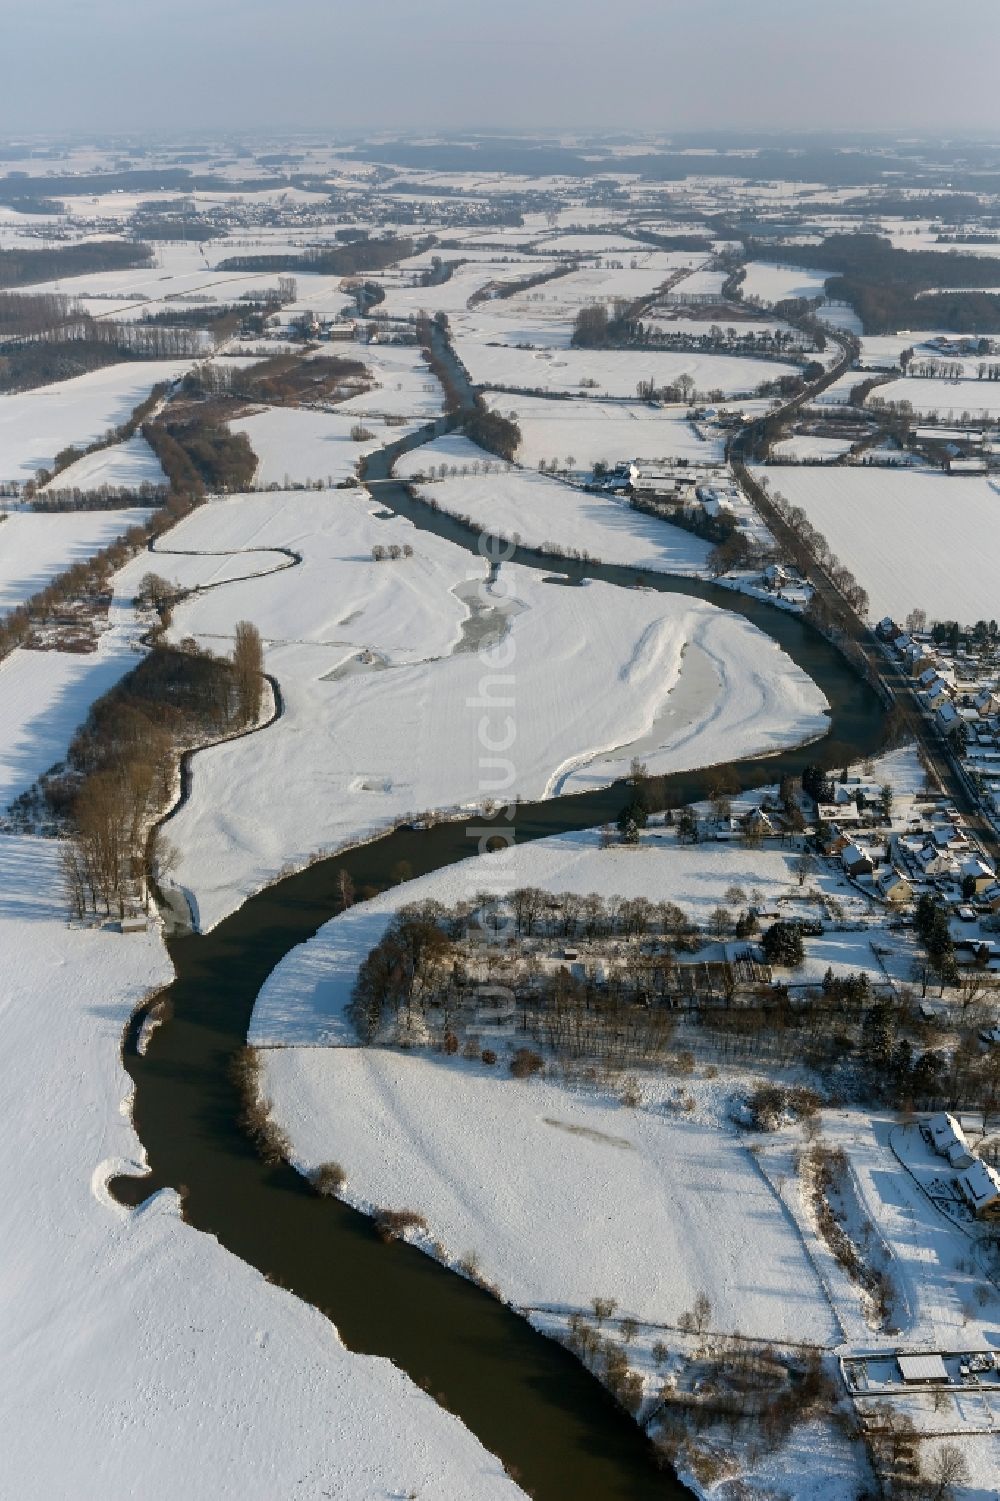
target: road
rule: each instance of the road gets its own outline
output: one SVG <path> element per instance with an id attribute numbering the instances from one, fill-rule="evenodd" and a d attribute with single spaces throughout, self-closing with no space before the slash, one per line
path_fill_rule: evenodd
<path id="1" fill-rule="evenodd" d="M 861 618 L 776 507 L 747 466 L 746 456 L 761 431 L 756 422 L 737 434 L 726 450 L 736 479 L 770 528 L 780 551 L 809 579 L 823 604 L 847 654 L 873 685 L 880 686 L 891 703 L 906 734 L 914 740 L 948 799 L 960 810 L 971 832 L 995 863 L 1000 857 L 1000 840 L 977 799 L 972 795 L 941 735 L 925 714 L 909 677 L 881 646 L 868 624 Z M 841 358 L 808 388 L 770 415 L 786 418 L 815 398 L 851 367 L 858 347 L 851 338 L 830 330 L 828 335 L 841 349 Z"/>

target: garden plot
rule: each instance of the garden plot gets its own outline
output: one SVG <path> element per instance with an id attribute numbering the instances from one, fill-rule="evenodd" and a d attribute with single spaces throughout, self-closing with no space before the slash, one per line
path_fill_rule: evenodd
<path id="1" fill-rule="evenodd" d="M 152 514 L 149 509 L 135 509 L 45 513 L 24 511 L 11 512 L 0 524 L 0 615 L 10 610 L 41 589 L 58 574 L 77 562 L 90 557 L 134 527 L 142 524 Z"/>
<path id="2" fill-rule="evenodd" d="M 506 415 L 513 413 L 522 433 L 518 462 L 535 469 L 540 461 L 557 459 L 559 466 L 589 472 L 597 460 L 612 466 L 622 462 L 684 459 L 693 464 L 722 463 L 725 445 L 721 434 L 705 440 L 687 419 L 687 408 L 655 408 L 646 403 L 622 403 L 585 399 L 559 400 L 494 393 L 487 398 L 488 406 Z"/>
<path id="3" fill-rule="evenodd" d="M 975 379 L 960 379 L 956 381 L 944 379 L 911 377 L 890 382 L 877 388 L 873 395 L 878 402 L 909 402 L 914 412 L 919 416 L 930 417 L 934 416 L 946 421 L 962 420 L 965 414 L 974 419 L 995 419 L 1000 417 L 1000 382 Z"/>
<path id="4" fill-rule="evenodd" d="M 837 330 L 857 336 L 863 334 L 863 322 L 850 304 L 844 302 L 826 301 L 818 309 L 817 316 L 822 323 Z"/>
<path id="5" fill-rule="evenodd" d="M 861 336 L 861 348 L 860 367 L 867 370 L 899 370 L 900 358 L 904 350 L 913 349 L 917 358 L 943 358 L 937 352 L 922 348 L 928 339 L 935 336 L 926 331 L 905 331 L 895 334 Z M 952 363 L 950 355 L 947 362 Z"/>
<path id="6" fill-rule="evenodd" d="M 781 362 L 725 355 L 650 350 L 524 349 L 484 344 L 462 325 L 455 330 L 455 346 L 474 384 L 521 391 L 578 392 L 585 381 L 594 381 L 594 394 L 634 400 L 639 382 L 653 381 L 658 389 L 670 385 L 685 373 L 693 379 L 698 392 L 720 392 L 722 397 L 754 393 L 758 386 L 798 372 L 796 367 Z"/>
<path id="7" fill-rule="evenodd" d="M 281 682 L 284 715 L 266 731 L 198 754 L 191 797 L 170 824 L 170 839 L 181 851 L 176 880 L 191 894 L 198 923 L 207 929 L 290 863 L 300 865 L 319 850 L 332 851 L 427 810 L 470 807 L 501 788 L 507 796 L 545 797 L 572 776 L 608 782 L 625 770 L 634 741 L 655 740 L 646 758 L 651 770 L 691 768 L 813 738 L 826 730 L 825 701 L 808 679 L 762 635 L 742 619 L 690 598 L 618 589 L 594 582 L 577 589 L 546 582 L 535 572 L 505 564 L 494 586 L 480 585 L 479 608 L 506 622 L 503 658 L 514 661 L 516 751 L 510 758 L 485 753 L 480 739 L 482 684 L 491 662 L 457 642 L 446 656 L 433 644 L 458 634 L 454 620 L 457 591 L 422 590 L 424 617 L 403 631 L 409 561 L 377 565 L 388 584 L 404 591 L 401 609 L 391 591 L 357 622 L 350 617 L 367 601 L 372 567 L 346 546 L 339 567 L 327 559 L 314 576 L 347 617 L 326 636 L 317 631 L 323 609 L 296 570 L 209 594 L 176 610 L 173 629 L 179 635 L 196 634 L 218 650 L 239 617 L 255 620 L 266 639 L 268 668 Z M 725 663 L 724 674 L 670 719 L 666 700 L 684 677 L 686 653 L 698 649 Z M 509 735 L 508 710 L 502 710 L 493 740 Z"/>
<path id="8" fill-rule="evenodd" d="M 706 318 L 693 317 L 690 308 L 678 303 L 676 316 L 671 316 L 672 309 L 659 303 L 650 313 L 643 316 L 642 324 L 659 334 L 676 335 L 697 339 L 708 337 L 713 326 L 718 325 L 726 335 L 731 332 L 738 338 L 777 333 L 791 334 L 795 344 L 811 346 L 811 340 L 777 319 L 762 316 L 753 320 L 733 313 L 729 306 L 712 308 Z M 682 294 L 688 284 L 686 280 L 678 287 L 678 295 Z"/>
<path id="9" fill-rule="evenodd" d="M 394 426 L 387 430 L 379 419 L 337 415 L 333 412 L 294 407 L 272 407 L 230 423 L 231 431 L 245 434 L 259 462 L 254 484 L 265 487 L 318 483 L 334 485 L 355 475 L 359 459 L 387 442 L 392 442 L 413 430 L 413 425 Z M 358 428 L 369 431 L 370 437 L 361 440 L 351 436 Z"/>
<path id="10" fill-rule="evenodd" d="M 70 445 L 85 446 L 104 438 L 109 430 L 125 422 L 138 404 L 147 398 L 155 385 L 177 379 L 191 364 L 190 360 L 124 362 L 52 385 L 17 394 L 0 396 L 0 479 L 27 481 L 34 478 L 38 468 L 50 468 L 57 453 Z"/>
<path id="11" fill-rule="evenodd" d="M 718 299 L 721 295 L 723 286 L 729 273 L 727 271 L 702 268 L 693 271 L 680 282 L 675 295 L 682 298 L 691 297 L 702 299 Z"/>
<path id="12" fill-rule="evenodd" d="M 522 1494 L 472 1436 L 388 1362 L 350 1354 L 320 1313 L 268 1283 L 259 1273 L 183 1223 L 176 1194 L 165 1190 L 133 1214 L 116 1207 L 103 1188 L 112 1173 L 141 1171 L 143 1154 L 126 1106 L 131 1084 L 121 1065 L 121 1037 L 129 1014 L 151 988 L 169 983 L 172 967 L 156 932 L 127 934 L 68 927 L 61 897 L 58 842 L 9 837 L 0 840 L 0 971 L 4 976 L 0 1039 L 5 1063 L 3 1101 L 6 1142 L 0 1184 L 6 1211 L 0 1224 L 0 1318 L 4 1331 L 0 1408 L 4 1415 L 4 1492 L 11 1496 L 98 1500 L 141 1493 L 145 1501 L 172 1501 L 179 1493 L 231 1501 L 272 1501 L 290 1482 L 310 1501 L 326 1492 L 354 1498 L 434 1493 L 480 1501 L 512 1501 Z"/>
<path id="13" fill-rule="evenodd" d="M 900 620 L 913 608 L 925 608 L 932 618 L 970 620 L 993 618 L 997 603 L 996 559 L 1000 550 L 1000 495 L 987 478 L 849 467 L 827 469 L 787 467 L 770 473 L 772 487 L 793 504 L 801 505 L 837 555 L 868 592 L 873 620 L 887 613 Z"/>
<path id="14" fill-rule="evenodd" d="M 602 561 L 685 575 L 705 575 L 710 545 L 682 529 L 633 509 L 627 502 L 607 494 L 592 494 L 529 470 L 511 469 L 501 473 L 475 474 L 472 468 L 489 460 L 489 455 L 460 435 L 448 435 L 399 458 L 395 471 L 403 478 L 428 474 L 438 464 L 468 468 L 470 473 L 416 485 L 420 495 L 452 514 L 468 518 L 474 526 L 509 540 L 518 538 L 528 546 L 567 553 L 583 552 Z M 575 410 L 579 404 L 559 403 Z M 645 431 L 643 424 L 635 423 L 637 431 Z M 507 411 L 506 400 L 496 403 Z"/>
<path id="15" fill-rule="evenodd" d="M 626 236 L 602 232 L 590 233 L 570 230 L 547 239 L 538 241 L 535 247 L 539 253 L 569 253 L 590 256 L 598 255 L 633 256 L 638 252 L 650 248 Z M 697 263 L 699 257 L 696 253 L 689 258 L 690 263 Z"/>
<path id="16" fill-rule="evenodd" d="M 900 1343 L 942 1350 L 988 1348 L 1000 1311 L 1000 1294 L 984 1278 L 973 1240 L 936 1207 L 931 1195 L 946 1190 L 953 1171 L 924 1144 L 916 1125 L 902 1126 L 887 1118 L 868 1119 L 856 1111 L 831 1113 L 827 1126 L 828 1137 L 847 1151 L 860 1210 L 882 1233 L 892 1252 L 892 1274 L 897 1286 L 897 1316 L 901 1331 Z"/>

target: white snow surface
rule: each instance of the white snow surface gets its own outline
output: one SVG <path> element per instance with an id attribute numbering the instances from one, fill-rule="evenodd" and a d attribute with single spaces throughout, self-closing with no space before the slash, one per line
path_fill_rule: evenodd
<path id="1" fill-rule="evenodd" d="M 63 570 L 93 555 L 135 526 L 141 525 L 152 513 L 147 509 L 134 509 L 63 512 L 13 511 L 0 524 L 0 615 L 7 612 L 41 589 Z"/>
<path id="2" fill-rule="evenodd" d="M 590 493 L 528 469 L 512 469 L 501 473 L 461 475 L 418 485 L 418 492 L 447 512 L 468 518 L 473 524 L 511 541 L 517 537 L 527 545 L 543 549 L 550 544 L 566 552 L 583 551 L 602 561 L 686 576 L 705 576 L 710 545 L 682 529 L 633 509 L 626 501 L 608 494 Z M 489 461 L 490 456 L 462 436 L 453 433 L 402 456 L 395 465 L 395 473 L 404 478 L 428 473 L 431 467 L 444 463 L 461 467 Z"/>
<path id="3" fill-rule="evenodd" d="M 732 1133 L 666 1116 L 662 1108 L 632 1109 L 543 1081 L 523 1083 L 495 1068 L 379 1049 L 341 1047 L 267 1050 L 266 1079 L 276 1118 L 290 1135 L 297 1164 L 306 1169 L 334 1159 L 348 1172 L 347 1195 L 362 1207 L 416 1207 L 453 1259 L 476 1251 L 483 1272 L 515 1305 L 563 1313 L 588 1310 L 596 1291 L 617 1298 L 621 1311 L 644 1321 L 674 1324 L 701 1289 L 710 1290 L 715 1326 L 771 1339 L 830 1341 L 835 1327 L 810 1261 L 744 1143 Z"/>
<path id="4" fill-rule="evenodd" d="M 287 865 L 356 841 L 423 810 L 465 808 L 499 792 L 534 797 L 616 779 L 640 749 L 651 770 L 681 769 L 771 750 L 823 734 L 828 726 L 822 694 L 776 646 L 742 618 L 686 596 L 622 590 L 596 582 L 574 589 L 546 583 L 537 572 L 505 563 L 495 586 L 487 587 L 485 563 L 403 521 L 380 521 L 350 492 L 255 497 L 203 507 L 173 533 L 174 545 L 212 550 L 289 545 L 304 554 L 304 566 L 218 589 L 187 602 L 176 610 L 172 630 L 228 651 L 236 620 L 253 619 L 265 638 L 268 667 L 281 683 L 285 713 L 269 730 L 198 754 L 192 796 L 170 824 L 170 840 L 182 851 L 176 879 L 192 895 L 199 923 L 207 929 Z M 479 580 L 478 606 L 504 621 L 506 636 L 493 655 L 460 649 L 467 594 Z M 409 538 L 415 557 L 373 564 L 370 545 Z M 483 680 L 496 684 L 485 705 Z M 484 717 L 492 751 L 481 739 Z"/>
<path id="5" fill-rule="evenodd" d="M 84 456 L 61 472 L 46 489 L 77 489 L 91 491 L 106 486 L 138 491 L 141 485 L 166 486 L 167 479 L 155 454 L 140 433 L 123 442 Z"/>
<path id="6" fill-rule="evenodd" d="M 859 467 L 825 469 L 786 467 L 771 472 L 771 485 L 793 504 L 801 505 L 843 563 L 852 571 L 869 594 L 873 620 L 887 614 L 901 620 L 914 607 L 926 608 L 932 618 L 955 619 L 965 622 L 996 615 L 997 595 L 996 559 L 1000 550 L 1000 493 L 986 476 L 961 476 Z"/>
<path id="7" fill-rule="evenodd" d="M 910 403 L 915 413 L 920 416 L 936 416 L 946 421 L 960 420 L 966 411 L 974 419 L 994 419 L 1000 416 L 1000 382 L 974 379 L 960 379 L 955 381 L 938 378 L 923 378 L 914 376 L 892 381 L 877 388 L 871 395 L 886 403 L 906 401 Z"/>
<path id="8" fill-rule="evenodd" d="M 0 397 L 0 479 L 30 480 L 38 468 L 50 466 L 56 454 L 69 445 L 84 446 L 103 438 L 107 430 L 124 422 L 155 385 L 178 378 L 191 364 L 190 360 L 124 362 L 34 390 Z"/>
<path id="9" fill-rule="evenodd" d="M 569 455 L 575 458 L 574 468 L 589 469 L 600 459 L 611 465 L 637 459 L 685 459 L 693 463 L 722 462 L 725 445 L 721 435 L 704 440 L 687 419 L 687 408 L 655 408 L 646 403 L 604 402 L 590 399 L 556 400 L 521 396 L 500 392 L 488 395 L 487 404 L 507 417 L 513 412 L 523 434 L 517 461 L 529 468 L 536 468 L 540 460 L 565 462 Z"/>
<path id="10" fill-rule="evenodd" d="M 773 456 L 798 462 L 807 461 L 829 463 L 850 451 L 853 440 L 804 434 L 795 434 L 774 444 L 772 451 Z"/>
<path id="11" fill-rule="evenodd" d="M 823 296 L 826 281 L 836 273 L 791 266 L 786 264 L 754 261 L 748 264 L 742 290 L 744 296 L 758 298 L 763 304 L 771 304 L 787 299 Z"/>
<path id="12" fill-rule="evenodd" d="M 313 481 L 336 484 L 355 474 L 358 459 L 375 449 L 412 431 L 414 423 L 388 429 L 375 418 L 364 418 L 357 415 L 341 416 L 328 411 L 294 407 L 270 407 L 248 417 L 240 418 L 230 424 L 232 432 L 245 434 L 260 463 L 253 483 L 261 486 L 298 484 Z M 351 437 L 351 430 L 359 426 L 374 434 L 370 439 L 359 441 Z"/>
<path id="13" fill-rule="evenodd" d="M 228 1501 L 268 1501 L 290 1493 L 309 1501 L 332 1495 L 363 1501 L 413 1493 L 502 1501 L 522 1494 L 465 1429 L 389 1363 L 348 1353 L 326 1319 L 181 1222 L 175 1194 L 164 1190 L 131 1215 L 112 1202 L 103 1185 L 115 1171 L 140 1171 L 143 1155 L 123 1104 L 131 1087 L 120 1061 L 121 1028 L 147 990 L 168 983 L 172 970 L 157 933 L 123 935 L 68 927 L 62 911 L 56 842 L 0 838 L 0 1006 L 7 1140 L 0 1176 L 5 1211 L 0 1224 L 0 1321 L 5 1331 L 0 1396 L 4 1433 L 4 1495 L 50 1501 L 96 1501 L 141 1494 L 144 1501 L 173 1501 L 179 1494 Z"/>
<path id="14" fill-rule="evenodd" d="M 500 893 L 519 885 L 666 899 L 693 896 L 699 915 L 735 881 L 787 889 L 790 872 L 785 854 L 723 847 L 690 852 L 673 849 L 601 850 L 593 830 L 527 844 L 456 865 L 396 888 L 337 917 L 286 956 L 261 989 L 249 1039 L 263 1049 L 268 1093 L 303 1170 L 336 1160 L 347 1170 L 347 1198 L 361 1207 L 417 1207 L 452 1260 L 476 1251 L 483 1273 L 514 1303 L 546 1314 L 586 1308 L 598 1289 L 640 1320 L 673 1323 L 701 1288 L 710 1291 L 714 1326 L 767 1337 L 833 1342 L 837 1328 L 797 1234 L 739 1135 L 702 1116 L 685 1121 L 664 1108 L 663 1081 L 648 1080 L 648 1098 L 639 1110 L 549 1081 L 518 1082 L 497 1067 L 357 1045 L 343 1012 L 357 968 L 400 904 L 433 896 L 448 904 L 482 889 Z"/>
<path id="15" fill-rule="evenodd" d="M 92 703 L 138 663 L 127 631 L 105 632 L 95 653 L 71 653 L 17 649 L 0 663 L 0 701 L 3 709 L 0 742 L 0 810 L 34 783 L 38 776 L 63 759 L 76 729 L 86 718 Z"/>
<path id="16" fill-rule="evenodd" d="M 563 348 L 525 349 L 485 343 L 461 325 L 454 330 L 454 344 L 474 384 L 524 391 L 580 391 L 582 380 L 595 380 L 594 395 L 635 399 L 638 382 L 652 380 L 658 388 L 668 386 L 686 372 L 692 378 L 699 393 L 718 389 L 725 396 L 754 393 L 758 385 L 796 372 L 797 367 L 779 362 L 723 354 L 645 350 L 616 350 Z"/>
<path id="17" fill-rule="evenodd" d="M 730 841 L 706 841 L 692 847 L 681 847 L 672 834 L 648 830 L 638 849 L 616 845 L 602 850 L 599 831 L 591 829 L 516 844 L 481 857 L 474 857 L 417 878 L 348 909 L 324 925 L 313 939 L 292 951 L 265 981 L 255 1006 L 249 1036 L 253 1045 L 352 1046 L 356 1035 L 344 1014 L 361 960 L 379 940 L 400 905 L 432 898 L 448 906 L 487 890 L 502 895 L 522 886 L 536 886 L 558 893 L 566 891 L 676 902 L 691 919 L 705 927 L 714 909 L 726 905 L 725 892 L 734 884 L 748 891 L 758 887 L 765 901 L 773 902 L 796 888 L 796 851 L 768 847 L 750 851 Z"/>

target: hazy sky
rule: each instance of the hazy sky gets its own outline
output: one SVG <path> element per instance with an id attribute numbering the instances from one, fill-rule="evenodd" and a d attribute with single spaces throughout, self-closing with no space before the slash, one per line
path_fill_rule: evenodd
<path id="1" fill-rule="evenodd" d="M 1000 0 L 425 0 L 0 0 L 0 33 L 5 61 L 0 99 L 0 130 L 24 132 L 222 126 L 426 129 L 467 126 L 680 129 L 705 127 L 995 129 L 1000 135 Z"/>

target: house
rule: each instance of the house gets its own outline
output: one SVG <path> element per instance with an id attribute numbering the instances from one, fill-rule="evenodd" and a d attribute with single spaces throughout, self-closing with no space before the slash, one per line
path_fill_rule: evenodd
<path id="1" fill-rule="evenodd" d="M 874 861 L 867 851 L 855 843 L 850 843 L 841 851 L 841 861 L 847 873 L 855 877 L 863 874 L 868 875 L 872 874 L 874 870 Z"/>
<path id="2" fill-rule="evenodd" d="M 912 900 L 912 886 L 905 876 L 894 867 L 890 866 L 876 874 L 875 885 L 884 901 L 893 905 L 904 905 Z"/>
<path id="3" fill-rule="evenodd" d="M 952 1167 L 965 1169 L 971 1166 L 975 1160 L 962 1127 L 955 1117 L 946 1112 L 941 1112 L 930 1118 L 925 1129 L 936 1154 L 947 1158 Z"/>
<path id="4" fill-rule="evenodd" d="M 861 820 L 861 813 L 854 802 L 844 803 L 817 803 L 817 816 L 820 821 L 825 823 L 848 824 L 858 824 Z"/>
<path id="5" fill-rule="evenodd" d="M 996 883 L 977 893 L 977 905 L 987 908 L 990 912 L 1000 912 L 1000 883 Z"/>
<path id="6" fill-rule="evenodd" d="M 938 710 L 944 704 L 950 702 L 953 694 L 953 687 L 945 678 L 936 675 L 924 691 L 926 704 L 932 710 Z M 923 675 L 918 681 L 922 681 Z"/>
<path id="7" fill-rule="evenodd" d="M 759 806 L 752 809 L 741 821 L 741 825 L 744 831 L 763 837 L 773 836 L 775 832 L 774 824 L 766 812 Z"/>
<path id="8" fill-rule="evenodd" d="M 956 1181 L 960 1192 L 977 1219 L 1000 1223 L 1000 1173 L 977 1158 L 972 1165 L 959 1174 Z"/>
<path id="9" fill-rule="evenodd" d="M 934 654 L 925 646 L 912 642 L 904 654 L 904 660 L 910 675 L 915 677 L 928 669 L 938 665 Z"/>
<path id="10" fill-rule="evenodd" d="M 923 873 L 928 879 L 949 880 L 956 878 L 958 874 L 958 863 L 954 857 L 945 850 L 940 850 L 933 843 L 922 847 L 917 856 Z"/>
<path id="11" fill-rule="evenodd" d="M 996 874 L 990 866 L 979 857 L 973 856 L 962 863 L 959 870 L 964 886 L 966 882 L 971 883 L 972 893 L 977 895 L 989 889 L 996 881 Z"/>

